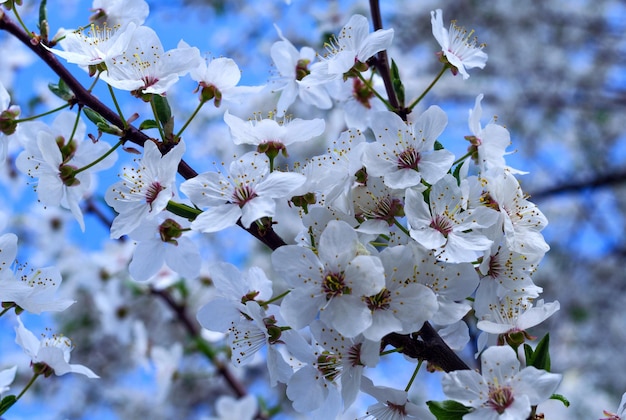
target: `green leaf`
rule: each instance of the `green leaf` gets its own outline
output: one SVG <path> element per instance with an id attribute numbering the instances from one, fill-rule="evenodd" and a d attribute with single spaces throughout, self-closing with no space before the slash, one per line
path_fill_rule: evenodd
<path id="1" fill-rule="evenodd" d="M 440 150 L 444 149 L 444 147 L 437 139 L 434 143 L 434 150 Z"/>
<path id="2" fill-rule="evenodd" d="M 148 119 L 150 120 L 145 120 L 139 125 L 139 129 L 142 130 L 154 128 L 158 128 L 158 125 L 156 121 L 154 120 Z"/>
<path id="3" fill-rule="evenodd" d="M 433 401 L 429 401 L 425 404 L 427 404 L 432 414 L 439 420 L 462 420 L 463 416 L 471 412 L 473 410 L 469 407 L 467 407 L 456 401 L 452 400 L 447 400 L 441 402 Z"/>
<path id="4" fill-rule="evenodd" d="M 460 176 L 460 171 L 463 165 L 463 162 L 460 162 L 455 168 L 452 175 L 457 181 L 457 185 L 460 185 L 461 181 Z"/>
<path id="5" fill-rule="evenodd" d="M 83 111 L 87 117 L 90 121 L 97 125 L 102 123 L 107 124 L 107 121 L 97 112 L 90 108 L 84 107 Z"/>
<path id="6" fill-rule="evenodd" d="M 9 395 L 5 397 L 0 401 L 0 415 L 2 415 L 7 412 L 9 408 L 13 405 L 14 405 L 17 400 L 17 399 L 15 395 Z"/>
<path id="7" fill-rule="evenodd" d="M 60 98 L 66 101 L 70 101 L 70 100 L 74 99 L 74 95 L 65 82 L 61 79 L 59 79 L 59 83 L 55 84 L 49 83 L 48 86 L 51 92 Z"/>
<path id="8" fill-rule="evenodd" d="M 551 362 L 549 352 L 549 334 L 546 334 L 542 340 L 538 343 L 529 361 L 527 356 L 527 365 L 536 367 L 537 369 L 541 369 L 545 370 L 549 372 L 551 367 Z M 525 353 L 526 351 L 526 345 L 525 347 Z"/>
<path id="9" fill-rule="evenodd" d="M 49 30 L 47 16 L 47 0 L 42 0 L 40 4 L 39 11 L 39 16 L 38 27 L 40 31 L 40 34 L 43 40 L 48 41 Z"/>
<path id="10" fill-rule="evenodd" d="M 167 100 L 165 97 L 158 95 L 153 95 L 152 100 L 154 101 L 156 112 L 156 116 L 161 124 L 164 125 L 168 123 L 171 118 L 171 109 Z"/>
<path id="11" fill-rule="evenodd" d="M 560 401 L 565 405 L 563 406 L 568 407 L 570 406 L 570 402 L 562 395 L 558 394 L 552 394 L 550 398 L 551 399 Z"/>
<path id="12" fill-rule="evenodd" d="M 401 105 L 404 106 L 405 98 L 405 93 L 403 84 L 400 78 L 399 70 L 394 60 L 392 58 L 391 65 L 391 72 L 393 89 L 396 94 Z"/>

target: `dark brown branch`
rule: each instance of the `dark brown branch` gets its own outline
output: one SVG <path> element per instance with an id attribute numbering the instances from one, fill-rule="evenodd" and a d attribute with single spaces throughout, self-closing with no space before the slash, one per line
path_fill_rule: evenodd
<path id="1" fill-rule="evenodd" d="M 393 108 L 393 112 L 397 113 L 402 119 L 406 121 L 408 112 L 401 107 L 393 86 L 387 53 L 385 50 L 379 52 L 376 56 L 369 60 L 376 68 L 379 74 L 383 80 L 389 103 Z M 375 31 L 383 28 L 379 2 L 378 0 L 370 0 L 370 7 L 374 29 Z"/>
<path id="2" fill-rule="evenodd" d="M 569 193 L 577 193 L 583 190 L 606 187 L 622 184 L 626 184 L 626 171 L 623 171 L 602 175 L 592 179 L 576 181 L 559 185 L 530 193 L 531 200 L 539 200 L 549 198 L 558 195 Z"/>
<path id="3" fill-rule="evenodd" d="M 390 345 L 400 350 L 400 352 L 412 358 L 420 360 L 426 360 L 447 372 L 458 370 L 467 370 L 471 368 L 451 350 L 430 324 L 427 321 L 419 331 L 410 335 L 391 333 L 384 337 L 382 342 L 383 346 Z"/>

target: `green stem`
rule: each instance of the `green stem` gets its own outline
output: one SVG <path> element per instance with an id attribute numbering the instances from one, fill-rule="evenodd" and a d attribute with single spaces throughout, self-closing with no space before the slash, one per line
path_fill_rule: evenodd
<path id="1" fill-rule="evenodd" d="M 89 88 L 88 87 L 88 92 L 92 92 L 93 89 L 96 85 L 100 78 L 100 73 L 102 72 L 98 72 L 95 77 Z M 110 86 L 109 87 L 110 89 Z"/>
<path id="2" fill-rule="evenodd" d="M 395 348 L 385 351 L 381 352 L 380 355 L 381 356 L 383 356 L 394 353 L 402 353 L 403 349 L 402 347 L 397 347 L 399 348 Z"/>
<path id="3" fill-rule="evenodd" d="M 115 106 L 116 110 L 122 121 L 124 129 L 128 129 L 128 123 L 126 119 L 124 117 L 121 109 L 115 95 L 113 88 L 108 84 L 107 85 L 113 102 Z M 154 111 L 154 106 L 153 109 Z"/>
<path id="4" fill-rule="evenodd" d="M 285 296 L 290 293 L 291 290 L 286 290 L 286 291 L 274 297 L 267 301 L 263 302 L 264 301 L 259 302 L 260 307 L 261 306 L 265 306 L 270 304 L 281 299 Z"/>
<path id="5" fill-rule="evenodd" d="M 22 27 L 23 29 L 28 35 L 31 39 L 35 37 L 34 36 L 32 32 L 27 28 L 20 15 L 17 9 L 17 6 L 14 4 L 12 9 L 18 21 Z"/>
<path id="6" fill-rule="evenodd" d="M 16 398 L 15 402 L 16 401 L 19 400 L 28 389 L 33 385 L 35 381 L 40 375 L 41 374 L 35 373 L 25 387 Z"/>
<path id="7" fill-rule="evenodd" d="M 71 104 L 67 103 L 59 107 L 43 113 L 41 114 L 36 115 L 20 119 L 14 120 L 16 123 L 20 123 L 30 121 L 52 114 L 70 106 L 70 105 Z"/>
<path id="8" fill-rule="evenodd" d="M 394 219 L 394 224 L 404 233 L 408 236 L 410 236 L 410 233 L 408 229 L 401 224 L 400 223 L 397 219 Z"/>
<path id="9" fill-rule="evenodd" d="M 156 105 L 153 99 L 152 95 L 150 101 L 152 111 L 154 116 L 154 119 L 156 123 L 162 140 L 165 140 L 165 135 L 160 121 L 158 115 L 156 108 Z"/>
<path id="10" fill-rule="evenodd" d="M 194 341 L 197 346 L 199 351 L 203 354 L 211 361 L 215 363 L 217 362 L 217 352 L 212 348 L 210 344 L 206 342 L 203 338 L 199 337 L 196 337 Z"/>
<path id="11" fill-rule="evenodd" d="M 472 155 L 472 152 L 469 152 L 467 153 L 455 161 L 451 166 L 454 166 L 460 163 Z"/>
<path id="12" fill-rule="evenodd" d="M 392 105 L 375 90 L 370 82 L 366 79 L 363 76 L 360 72 L 356 72 L 356 73 L 358 77 L 368 88 L 376 97 L 384 103 L 388 110 L 393 111 L 394 111 L 394 109 Z"/>
<path id="13" fill-rule="evenodd" d="M 181 135 L 198 113 L 206 101 L 200 101 L 198 105 L 194 111 L 185 123 L 178 132 L 175 137 L 176 138 L 180 138 Z"/>
<path id="14" fill-rule="evenodd" d="M 83 108 L 79 107 L 78 110 L 73 128 L 68 140 L 69 143 L 73 138 L 77 130 L 78 125 L 80 120 L 81 109 Z"/>
<path id="15" fill-rule="evenodd" d="M 119 147 L 124 143 L 124 140 L 120 140 L 112 147 L 105 153 L 100 157 L 91 163 L 81 168 L 77 169 L 73 172 L 73 176 L 75 176 L 81 172 L 82 172 L 96 165 L 100 162 L 102 161 L 112 153 Z"/>
<path id="16" fill-rule="evenodd" d="M 14 304 L 10 306 L 5 308 L 5 309 L 1 311 L 3 312 L 0 312 L 0 317 L 4 315 L 7 312 L 14 307 L 15 307 L 15 304 Z"/>
<path id="17" fill-rule="evenodd" d="M 189 220 L 193 220 L 203 212 L 196 208 L 189 206 L 185 204 L 175 202 L 170 200 L 165 208 L 172 213 L 185 218 Z"/>
<path id="18" fill-rule="evenodd" d="M 439 73 L 431 83 L 426 89 L 418 98 L 414 100 L 408 108 L 408 109 L 412 110 L 425 96 L 434 86 L 442 76 L 447 69 L 449 68 L 449 64 L 445 64 Z"/>
<path id="19" fill-rule="evenodd" d="M 417 375 L 417 374 L 419 371 L 423 362 L 424 361 L 420 359 L 407 385 L 405 389 L 405 392 L 409 393 L 408 392 Z"/>

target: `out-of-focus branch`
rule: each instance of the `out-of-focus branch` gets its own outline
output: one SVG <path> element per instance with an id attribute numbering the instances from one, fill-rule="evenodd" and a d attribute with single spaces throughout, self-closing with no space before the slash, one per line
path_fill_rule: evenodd
<path id="1" fill-rule="evenodd" d="M 558 195 L 569 193 L 576 193 L 588 189 L 608 187 L 620 184 L 626 184 L 626 171 L 621 171 L 608 174 L 602 175 L 592 179 L 586 180 L 575 181 L 558 185 L 529 193 L 532 200 L 537 200 L 546 199 Z"/>

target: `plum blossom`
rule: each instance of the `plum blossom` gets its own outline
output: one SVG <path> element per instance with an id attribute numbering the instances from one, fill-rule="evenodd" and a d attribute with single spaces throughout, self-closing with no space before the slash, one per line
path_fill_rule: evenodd
<path id="1" fill-rule="evenodd" d="M 372 323 L 372 313 L 362 297 L 375 295 L 381 291 L 385 282 L 383 265 L 378 257 L 367 254 L 356 233 L 348 224 L 342 221 L 331 220 L 321 235 L 316 253 L 310 249 L 293 245 L 282 246 L 272 253 L 272 263 L 275 270 L 293 289 L 282 301 L 281 311 L 286 320 L 294 327 L 298 329 L 310 324 L 320 311 L 320 319 L 346 337 L 354 337 L 368 328 Z"/>
<path id="2" fill-rule="evenodd" d="M 482 113 L 481 101 L 485 95 L 481 94 L 476 97 L 474 109 L 469 111 L 468 125 L 473 135 L 464 137 L 471 143 L 470 150 L 475 152 L 478 165 L 483 172 L 489 168 L 505 169 L 511 173 L 520 174 L 526 173 L 512 168 L 506 165 L 504 156 L 513 152 L 506 152 L 506 148 L 511 144 L 509 131 L 502 126 L 490 121 L 485 127 L 481 127 L 480 120 Z"/>
<path id="3" fill-rule="evenodd" d="M 174 183 L 179 163 L 185 150 L 185 146 L 182 141 L 169 150 L 166 154 L 162 155 L 156 143 L 152 141 L 147 141 L 144 145 L 144 154 L 142 159 L 136 161 L 138 168 L 125 167 L 122 176 L 122 180 L 109 187 L 105 195 L 105 200 L 109 206 L 113 207 L 118 214 L 114 220 L 111 229 L 111 238 L 117 238 L 129 233 L 138 227 L 145 218 L 153 218 L 163 210 L 174 194 Z"/>
<path id="4" fill-rule="evenodd" d="M 84 122 L 71 112 L 63 112 L 58 115 L 50 126 L 38 121 L 23 124 L 17 136 L 25 148 L 17 157 L 16 164 L 19 170 L 37 181 L 37 193 L 40 203 L 49 206 L 61 206 L 70 210 L 78 222 L 82 230 L 84 230 L 83 214 L 79 204 L 83 197 L 89 193 L 92 181 L 92 173 L 110 167 L 116 159 L 116 153 L 105 155 L 110 150 L 110 146 L 105 142 L 84 141 L 86 130 Z M 66 138 L 71 132 L 75 136 L 70 139 Z M 103 160 L 95 162 L 104 156 Z"/>
<path id="5" fill-rule="evenodd" d="M 562 375 L 547 372 L 531 366 L 520 369 L 520 363 L 514 350 L 508 346 L 495 346 L 487 349 L 482 355 L 481 360 L 482 374 L 469 370 L 460 370 L 445 374 L 442 379 L 443 391 L 448 397 L 474 409 L 463 416 L 463 420 L 486 420 L 527 419 L 531 412 L 531 407 L 549 399 L 560 383 Z"/>
<path id="6" fill-rule="evenodd" d="M 490 303 L 493 308 L 489 314 L 485 315 L 477 322 L 477 328 L 488 333 L 495 334 L 509 334 L 517 332 L 523 332 L 532 327 L 538 325 L 548 318 L 560 309 L 560 305 L 558 301 L 546 303 L 542 300 L 537 301 L 535 306 L 526 301 L 520 301 L 520 299 L 513 299 L 509 297 L 505 297 L 498 305 Z"/>
<path id="7" fill-rule="evenodd" d="M 149 219 L 144 219 L 138 227 L 127 235 L 133 240 L 138 242 L 134 251 L 132 260 L 129 265 L 129 272 L 135 281 L 146 281 L 157 273 L 164 264 L 184 278 L 192 280 L 199 274 L 201 263 L 201 257 L 196 243 L 182 233 L 184 229 L 179 222 L 171 218 L 160 217 Z"/>
<path id="8" fill-rule="evenodd" d="M 293 369 L 284 359 L 279 348 L 281 344 L 285 345 L 286 353 L 298 355 L 307 351 L 309 347 L 304 338 L 296 331 L 287 326 L 280 313 L 280 308 L 275 305 L 265 305 L 266 309 L 262 308 L 257 301 L 250 300 L 241 306 L 241 315 L 238 322 L 231 327 L 227 340 L 232 352 L 231 361 L 237 366 L 242 366 L 250 363 L 261 348 L 267 347 L 266 359 L 269 376 L 270 385 L 275 386 L 278 382 L 287 383 L 293 373 Z"/>
<path id="9" fill-rule="evenodd" d="M 434 150 L 434 143 L 443 131 L 447 124 L 447 117 L 444 111 L 436 106 L 430 106 L 413 124 L 406 123 L 396 114 L 386 111 L 372 114 L 372 129 L 376 138 L 376 142 L 370 143 L 364 154 L 363 160 L 369 175 L 384 177 L 385 184 L 392 188 L 403 189 L 419 185 L 422 179 L 430 184 L 434 184 L 446 174 L 454 160 L 454 155 L 446 150 Z"/>
<path id="10" fill-rule="evenodd" d="M 245 121 L 225 111 L 224 120 L 229 127 L 235 144 L 250 144 L 258 146 L 257 152 L 262 153 L 271 150 L 276 152 L 281 151 L 286 154 L 286 147 L 294 143 L 304 142 L 322 134 L 325 128 L 325 123 L 323 119 L 303 120 L 299 118 L 291 119 L 282 119 L 268 118 L 257 120 Z"/>
<path id="11" fill-rule="evenodd" d="M 450 262 L 471 262 L 476 260 L 478 252 L 491 248 L 492 241 L 478 230 L 490 226 L 497 220 L 493 210 L 484 207 L 468 210 L 463 209 L 463 194 L 455 178 L 448 174 L 432 187 L 428 205 L 421 194 L 409 189 L 406 193 L 405 210 L 410 227 L 411 237 L 424 247 L 435 251 L 439 259 Z"/>
<path id="12" fill-rule="evenodd" d="M 303 78 L 310 74 L 309 66 L 316 60 L 316 52 L 311 48 L 305 46 L 298 51 L 292 43 L 284 37 L 281 31 L 276 26 L 276 29 L 281 40 L 276 42 L 272 45 L 270 53 L 273 61 L 280 75 L 269 82 L 273 92 L 280 92 L 280 97 L 276 106 L 277 112 L 276 117 L 283 117 L 287 109 L 298 97 L 305 103 L 316 106 L 321 109 L 329 109 L 332 105 L 332 101 L 327 90 L 323 85 L 311 86 L 304 86 L 301 82 Z"/>
<path id="13" fill-rule="evenodd" d="M 276 209 L 275 199 L 282 198 L 290 198 L 290 194 L 307 180 L 300 174 L 275 171 L 270 173 L 268 158 L 254 152 L 250 152 L 234 160 L 229 167 L 230 176 L 226 177 L 220 173 L 212 172 L 203 173 L 183 183 L 180 188 L 196 206 L 213 206 L 203 212 L 193 221 L 191 228 L 203 232 L 216 232 L 236 224 L 239 219 L 244 227 L 248 228 L 254 221 L 263 217 L 272 217 Z"/>
<path id="14" fill-rule="evenodd" d="M 417 405 L 409 401 L 408 394 L 406 391 L 382 386 L 374 386 L 373 382 L 365 376 L 362 380 L 361 390 L 366 393 L 374 397 L 378 402 L 372 405 L 367 408 L 366 415 L 361 419 L 366 420 L 392 419 L 395 420 L 433 420 L 436 418 L 425 408 Z"/>
<path id="15" fill-rule="evenodd" d="M 201 90 L 201 101 L 213 99 L 216 107 L 220 106 L 222 102 L 233 102 L 240 103 L 244 96 L 259 92 L 264 86 L 237 86 L 241 77 L 241 72 L 235 61 L 229 58 L 221 57 L 208 61 L 201 60 L 198 66 L 190 71 L 190 77 L 199 83 L 198 90 Z"/>
<path id="16" fill-rule="evenodd" d="M 42 44 L 46 48 L 53 53 L 65 59 L 70 63 L 77 64 L 82 67 L 93 66 L 103 63 L 110 57 L 117 57 L 126 51 L 131 40 L 134 32 L 138 25 L 132 22 L 124 27 L 115 26 L 111 27 L 104 23 L 102 27 L 94 24 L 87 28 L 81 28 L 75 31 L 66 33 L 62 40 L 59 42 L 63 50 L 51 49 Z"/>
<path id="17" fill-rule="evenodd" d="M 516 178 L 509 171 L 496 170 L 487 172 L 479 179 L 483 187 L 480 198 L 481 204 L 500 212 L 501 217 L 498 222 L 504 232 L 507 245 L 510 250 L 521 254 L 541 257 L 549 250 L 549 246 L 546 242 L 541 232 L 548 223 L 547 219 L 534 203 L 528 201 Z"/>
<path id="18" fill-rule="evenodd" d="M 70 339 L 61 335 L 54 335 L 51 337 L 44 338 L 40 341 L 32 332 L 25 328 L 20 318 L 21 317 L 17 317 L 18 325 L 15 329 L 16 333 L 16 342 L 25 352 L 31 359 L 33 365 L 36 372 L 42 374 L 47 377 L 53 373 L 59 377 L 68 373 L 76 373 L 84 375 L 90 378 L 99 378 L 99 376 L 83 365 L 69 363 L 70 357 L 70 353 L 73 347 Z"/>
<path id="19" fill-rule="evenodd" d="M 181 41 L 176 49 L 165 51 L 155 31 L 142 25 L 135 30 L 126 50 L 122 55 L 114 57 L 108 56 L 105 61 L 108 72 L 102 74 L 101 78 L 111 86 L 122 90 L 135 91 L 145 94 L 153 94 L 164 95 L 169 88 L 178 81 L 179 77 L 188 73 L 199 66 L 201 62 L 200 52 L 197 48 L 189 46 Z"/>
<path id="20" fill-rule="evenodd" d="M 242 273 L 233 265 L 223 262 L 212 267 L 210 271 L 211 278 L 217 290 L 217 295 L 198 311 L 197 318 L 200 324 L 205 328 L 212 331 L 221 332 L 230 331 L 240 320 L 245 303 L 251 300 L 266 301 L 272 297 L 272 282 L 260 267 L 252 267 Z"/>
<path id="21" fill-rule="evenodd" d="M 344 410 L 351 406 L 357 397 L 362 380 L 365 367 L 373 368 L 379 363 L 380 344 L 379 340 L 372 341 L 367 339 L 362 335 L 351 338 L 344 337 L 335 330 L 329 327 L 319 320 L 314 320 L 310 327 L 311 332 L 318 346 L 324 349 L 323 353 L 318 358 L 318 366 L 328 378 L 341 383 L 341 393 L 344 406 Z"/>
<path id="22" fill-rule="evenodd" d="M 431 12 L 431 17 L 432 31 L 433 35 L 442 48 L 441 53 L 452 67 L 453 74 L 461 73 L 464 79 L 470 78 L 466 70 L 474 67 L 484 68 L 488 57 L 482 50 L 484 45 L 477 45 L 476 38 L 472 39 L 473 31 L 469 32 L 464 28 L 457 26 L 455 21 L 452 21 L 449 31 L 443 27 L 443 21 L 441 8 Z"/>
<path id="23" fill-rule="evenodd" d="M 327 53 L 323 56 L 323 61 L 317 63 L 311 67 L 311 73 L 302 80 L 305 85 L 313 85 L 342 79 L 344 74 L 360 63 L 364 64 L 369 58 L 380 51 L 388 49 L 392 42 L 394 33 L 393 29 L 380 29 L 372 33 L 369 32 L 369 23 L 366 17 L 359 15 L 353 15 L 337 36 L 330 42 L 326 44 Z"/>
<path id="24" fill-rule="evenodd" d="M 372 312 L 373 324 L 362 333 L 367 339 L 377 341 L 382 339 L 387 334 L 393 332 L 410 333 L 433 316 L 438 308 L 437 299 L 433 291 L 424 285 L 409 281 L 413 277 L 416 267 L 413 253 L 409 247 L 403 246 L 395 246 L 384 250 L 380 255 L 385 271 L 386 282 L 384 288 L 377 294 L 366 298 L 367 303 Z"/>

